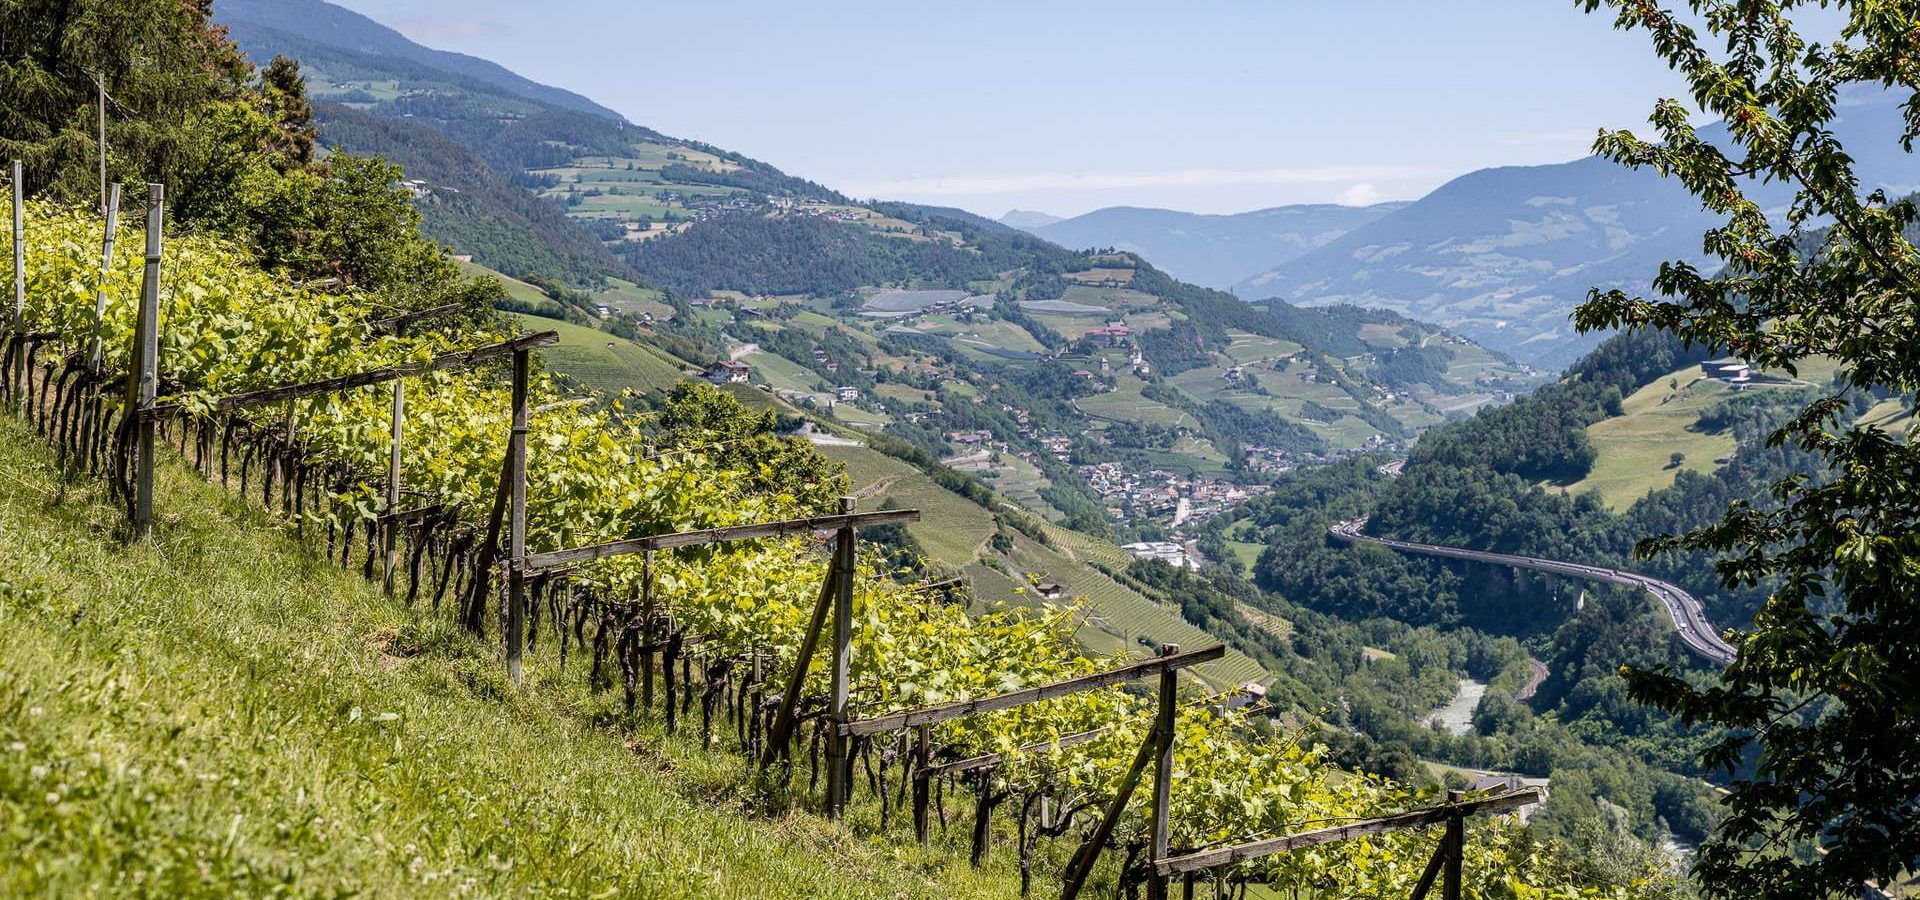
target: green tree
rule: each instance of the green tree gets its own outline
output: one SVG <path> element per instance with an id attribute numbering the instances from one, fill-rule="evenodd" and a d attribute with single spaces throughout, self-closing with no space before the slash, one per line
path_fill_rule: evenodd
<path id="1" fill-rule="evenodd" d="M 1920 387 L 1920 256 L 1911 240 L 1916 204 L 1863 190 L 1831 129 L 1843 91 L 1897 91 L 1906 104 L 1903 133 L 1886 135 L 1910 154 L 1920 121 L 1920 10 L 1913 2 L 1822 1 L 1845 20 L 1838 39 L 1810 43 L 1796 22 L 1813 3 L 1796 0 L 1694 0 L 1680 13 L 1651 0 L 1577 0 L 1589 12 L 1608 6 L 1621 29 L 1641 31 L 1691 87 L 1694 105 L 1663 99 L 1651 116 L 1658 138 L 1603 131 L 1595 149 L 1616 161 L 1676 179 L 1726 222 L 1705 235 L 1704 248 L 1725 264 L 1715 273 L 1678 261 L 1661 267 L 1652 298 L 1596 290 L 1575 315 L 1580 329 L 1652 328 L 1786 372 L 1814 356 L 1834 359 L 1843 371 L 1834 388 L 1770 435 L 1773 445 L 1795 445 L 1823 458 L 1824 468 L 1779 480 L 1766 504 L 1735 503 L 1716 525 L 1641 543 L 1641 554 L 1694 548 L 1723 554 L 1717 572 L 1728 585 L 1768 585 L 1769 596 L 1717 686 L 1699 689 L 1666 670 L 1626 670 L 1632 696 L 1694 720 L 1727 728 L 1707 759 L 1730 770 L 1750 763 L 1750 773 L 1732 781 L 1726 820 L 1702 847 L 1694 869 L 1706 892 L 1719 897 L 1814 898 L 1857 893 L 1863 880 L 1890 881 L 1920 864 L 1920 439 L 1911 426 L 1904 441 L 1877 430 L 1845 426 L 1850 399 L 1867 392 L 1912 396 Z M 1775 219 L 1749 194 L 1759 180 L 1790 187 L 1793 201 Z M 1724 122 L 1730 139 L 1710 143 L 1691 123 L 1701 112 Z"/>

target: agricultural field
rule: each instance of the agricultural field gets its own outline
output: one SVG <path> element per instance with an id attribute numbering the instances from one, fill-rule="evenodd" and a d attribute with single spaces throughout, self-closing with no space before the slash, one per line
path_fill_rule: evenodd
<path id="1" fill-rule="evenodd" d="M 1196 422 L 1186 413 L 1142 396 L 1141 391 L 1146 383 L 1129 374 L 1118 377 L 1116 391 L 1080 398 L 1074 402 L 1080 410 L 1091 416 L 1110 420 L 1174 426 L 1182 425 L 1193 426 Z"/>
<path id="2" fill-rule="evenodd" d="M 530 170 L 528 174 L 553 180 L 551 185 L 537 191 L 541 197 L 563 204 L 569 216 L 615 220 L 629 225 L 628 240 L 639 240 L 663 234 L 692 219 L 697 209 L 749 194 L 743 189 L 731 186 L 676 182 L 669 180 L 665 171 L 668 166 L 685 166 L 711 173 L 737 172 L 740 166 L 708 152 L 681 145 L 636 142 L 623 157 L 589 156 L 574 158 L 567 165 Z"/>
<path id="3" fill-rule="evenodd" d="M 1358 335 L 1361 340 L 1371 346 L 1379 348 L 1396 348 L 1407 347 L 1412 343 L 1406 334 L 1407 327 L 1386 323 L 1368 323 L 1360 326 Z"/>
<path id="4" fill-rule="evenodd" d="M 1688 366 L 1655 380 L 1622 401 L 1623 414 L 1588 425 L 1587 434 L 1599 455 L 1588 477 L 1567 487 L 1575 494 L 1599 490 L 1610 509 L 1622 510 L 1651 491 L 1671 485 L 1679 469 L 1708 473 L 1736 448 L 1732 434 L 1704 432 L 1696 427 L 1701 413 L 1734 395 L 1734 387 L 1702 376 L 1698 367 Z M 1802 389 L 1831 383 L 1837 368 L 1826 358 L 1805 361 L 1794 376 L 1781 372 L 1755 373 L 1777 384 L 1754 383 L 1746 391 L 1795 390 L 1794 380 Z M 1875 407 L 1860 417 L 1864 424 L 1884 423 L 1888 415 L 1898 416 L 1898 411 Z M 1670 455 L 1676 451 L 1685 454 L 1679 467 L 1670 466 Z"/>
<path id="5" fill-rule="evenodd" d="M 1732 434 L 1703 432 L 1695 427 L 1701 413 L 1732 396 L 1732 389 L 1723 383 L 1701 377 L 1697 368 L 1687 367 L 1646 386 L 1622 401 L 1623 414 L 1589 425 L 1586 433 L 1599 455 L 1588 477 L 1567 487 L 1576 494 L 1599 491 L 1610 509 L 1623 510 L 1651 491 L 1670 486 L 1681 469 L 1710 474 L 1720 459 L 1734 453 L 1736 443 Z M 1670 453 L 1682 452 L 1685 458 L 1679 467 L 1670 467 Z"/>
<path id="6" fill-rule="evenodd" d="M 1230 342 L 1223 353 L 1234 363 L 1244 365 L 1260 363 L 1291 355 L 1303 349 L 1301 345 L 1286 339 L 1269 337 L 1243 332 L 1229 331 Z"/>
<path id="7" fill-rule="evenodd" d="M 608 278 L 606 288 L 592 293 L 595 302 L 606 305 L 614 309 L 630 313 L 648 313 L 660 319 L 671 318 L 674 309 L 663 301 L 663 295 L 659 291 L 617 278 Z"/>
<path id="8" fill-rule="evenodd" d="M 510 314 L 528 331 L 554 330 L 560 334 L 560 343 L 542 351 L 542 357 L 556 369 L 576 379 L 589 388 L 610 395 L 629 389 L 644 393 L 662 392 L 690 376 L 684 363 L 659 350 L 597 330 L 557 320 L 521 314 Z"/>
<path id="9" fill-rule="evenodd" d="M 817 373 L 779 355 L 765 351 L 755 350 L 740 357 L 740 361 L 747 363 L 767 383 L 778 389 L 807 392 L 818 392 L 831 387 L 823 382 Z"/>
<path id="10" fill-rule="evenodd" d="M 902 507 L 921 509 L 922 521 L 906 526 L 909 533 L 924 546 L 934 560 L 957 569 L 972 563 L 995 529 L 991 514 L 984 508 L 939 486 L 913 466 L 862 446 L 824 445 L 816 447 L 825 457 L 847 465 L 853 494 L 860 499 L 862 509 L 877 509 L 889 499 Z"/>
<path id="11" fill-rule="evenodd" d="M 1222 400 L 1248 410 L 1269 411 L 1312 429 L 1332 446 L 1338 448 L 1358 447 L 1378 432 L 1376 428 L 1351 413 L 1329 423 L 1306 417 L 1303 411 L 1308 400 L 1338 411 L 1357 413 L 1362 406 L 1338 386 L 1322 382 L 1306 382 L 1300 376 L 1313 370 L 1311 364 L 1301 361 L 1288 362 L 1285 371 L 1276 371 L 1263 361 L 1261 365 L 1248 365 L 1245 371 L 1265 393 L 1256 393 L 1240 382 L 1226 380 L 1227 367 L 1211 366 L 1187 371 L 1168 379 L 1170 383 L 1202 401 Z"/>

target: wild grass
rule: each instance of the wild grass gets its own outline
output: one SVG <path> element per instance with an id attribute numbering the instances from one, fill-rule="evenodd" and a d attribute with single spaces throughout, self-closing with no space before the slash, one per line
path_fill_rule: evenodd
<path id="1" fill-rule="evenodd" d="M 857 807 L 851 828 L 830 826 L 805 811 L 755 817 L 745 764 L 732 753 L 700 751 L 697 736 L 670 737 L 647 715 L 626 716 L 615 694 L 591 694 L 577 666 L 559 672 L 548 636 L 530 657 L 527 683 L 517 688 L 505 681 L 496 646 L 472 638 L 426 609 L 409 610 L 299 543 L 284 524 L 168 461 L 159 471 L 157 538 L 133 547 L 121 542 L 119 511 L 88 484 L 63 484 L 38 440 L 9 417 L 0 424 L 0 820 L 9 848 L 0 855 L 0 896 L 448 896 L 950 898 L 1009 896 L 1016 882 L 1004 847 L 985 872 L 966 867 L 963 823 L 924 852 L 894 823 L 882 833 L 870 809 Z"/>

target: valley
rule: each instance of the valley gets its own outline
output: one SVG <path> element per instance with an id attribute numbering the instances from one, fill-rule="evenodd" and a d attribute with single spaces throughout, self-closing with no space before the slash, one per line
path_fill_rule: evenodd
<path id="1" fill-rule="evenodd" d="M 1551 792 L 1526 820 L 1529 837 L 1589 874 L 1646 865 L 1650 848 L 1696 846 L 1729 819 L 1720 794 L 1753 772 L 1741 758 L 1715 756 L 1735 728 L 1677 712 L 1659 698 L 1709 686 L 1749 643 L 1778 578 L 1721 579 L 1723 554 L 1689 546 L 1642 558 L 1640 540 L 1707 527 L 1802 471 L 1833 478 L 1807 444 L 1774 439 L 1804 406 L 1832 394 L 1835 431 L 1858 425 L 1890 459 L 1912 439 L 1912 390 L 1847 383 L 1848 364 L 1802 353 L 1793 372 L 1732 358 L 1719 335 L 1684 340 L 1659 327 L 1577 332 L 1569 315 L 1593 291 L 1644 294 L 1663 262 L 1729 277 L 1699 237 L 1723 221 L 1679 183 L 1599 157 L 1469 171 L 1412 200 L 1352 205 L 1301 203 L 1220 216 L 1119 205 L 1068 218 L 1017 210 L 997 219 L 930 203 L 857 198 L 734 150 L 653 130 L 582 96 L 532 82 L 482 60 L 430 51 L 373 21 L 317 0 L 221 0 L 234 40 L 257 64 L 283 53 L 300 60 L 324 152 L 378 154 L 394 161 L 423 233 L 459 259 L 461 296 L 481 297 L 505 328 L 556 333 L 538 364 L 582 406 L 642 435 L 704 396 L 811 466 L 808 491 L 845 493 L 865 512 L 918 509 L 919 520 L 866 532 L 877 583 L 932 583 L 957 621 L 1059 624 L 1060 643 L 1112 662 L 1224 643 L 1221 658 L 1189 669 L 1180 688 L 1221 708 L 1255 709 L 1242 734 L 1275 738 L 1333 769 L 1332 784 L 1397 784 L 1428 797 L 1496 772 Z M 1831 122 L 1842 139 L 1900 128 L 1894 96 L 1847 92 Z M 1857 155 L 1862 189 L 1911 187 L 1911 156 L 1879 145 Z M 1768 217 L 1794 202 L 1790 189 L 1740 182 Z M 1809 617 L 1849 615 L 1823 584 L 1808 592 Z M 998 801 L 990 774 L 978 784 L 982 819 Z M 681 525 L 633 520 L 628 535 Z M 1706 124 L 1709 143 L 1738 136 Z M 894 763 L 908 750 L 871 746 Z M 748 597 L 736 614 L 764 614 Z"/>

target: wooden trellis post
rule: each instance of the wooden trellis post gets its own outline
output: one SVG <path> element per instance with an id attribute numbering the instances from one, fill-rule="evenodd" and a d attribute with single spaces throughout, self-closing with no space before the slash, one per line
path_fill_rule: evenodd
<path id="1" fill-rule="evenodd" d="M 840 548 L 836 545 L 823 586 L 798 650 L 794 668 L 790 674 L 769 732 L 769 738 L 761 759 L 762 767 L 769 767 L 786 748 L 794 729 L 800 696 L 828 614 L 837 595 L 837 583 L 840 577 Z"/>
<path id="2" fill-rule="evenodd" d="M 1150 840 L 1151 860 L 1157 861 L 1167 857 L 1169 848 L 1169 808 L 1174 746 L 1174 735 L 1177 698 L 1177 670 L 1161 672 L 1153 736 L 1156 747 L 1155 777 L 1152 803 Z M 1167 900 L 1167 881 L 1158 871 L 1150 873 L 1148 881 L 1148 900 Z M 1162 646 L 1162 655 L 1179 653 L 1178 645 L 1168 644 Z"/>
<path id="3" fill-rule="evenodd" d="M 530 354 L 525 348 L 515 351 L 512 390 L 512 430 L 508 450 L 509 497 L 508 570 L 509 601 L 506 627 L 507 659 L 510 678 L 517 683 L 522 679 L 522 652 L 527 602 L 526 587 L 527 445 L 529 424 L 528 393 Z"/>
<path id="4" fill-rule="evenodd" d="M 829 818 L 838 818 L 844 813 L 852 771 L 851 738 L 841 733 L 848 720 L 850 661 L 853 620 L 852 601 L 857 559 L 856 530 L 850 521 L 839 529 L 836 540 L 839 550 L 837 558 L 838 568 L 833 603 L 834 641 L 831 659 L 831 682 L 829 707 L 828 758 L 827 813 Z M 840 512 L 844 517 L 854 514 L 857 501 L 852 497 L 841 497 Z"/>
<path id="5" fill-rule="evenodd" d="M 150 414 L 157 398 L 159 286 L 161 276 L 164 185 L 150 183 L 146 218 L 146 245 L 141 294 L 135 338 L 135 395 L 128 411 L 128 419 L 136 430 L 135 493 L 133 512 L 133 535 L 137 540 L 151 537 L 153 520 L 154 442 L 157 419 Z"/>
<path id="6" fill-rule="evenodd" d="M 102 374 L 104 366 L 104 348 L 101 335 L 103 330 L 107 297 L 106 283 L 111 271 L 117 230 L 122 187 L 116 182 L 108 186 L 105 201 L 105 218 L 100 275 L 101 280 L 96 292 L 93 320 L 93 331 L 90 341 L 88 363 L 90 372 L 95 376 Z"/>
<path id="7" fill-rule="evenodd" d="M 386 493 L 386 512 L 390 515 L 399 511 L 402 488 L 402 456 L 404 437 L 405 397 L 405 378 L 394 378 L 392 385 L 392 399 L 390 423 L 390 441 Z M 399 562 L 399 534 L 405 527 L 404 522 L 388 522 L 383 536 L 384 548 L 383 588 L 389 595 L 393 594 Z"/>
<path id="8" fill-rule="evenodd" d="M 923 847 L 929 841 L 929 797 L 931 782 L 929 769 L 931 762 L 931 725 L 923 724 L 916 727 L 916 741 L 914 753 L 913 817 L 916 839 Z"/>

